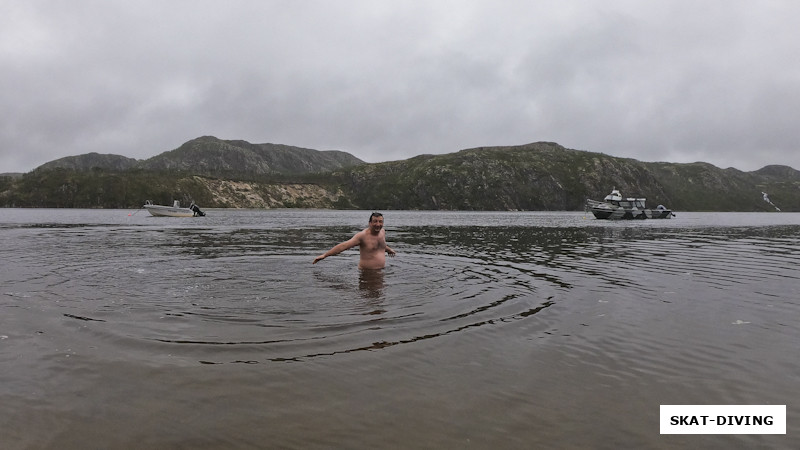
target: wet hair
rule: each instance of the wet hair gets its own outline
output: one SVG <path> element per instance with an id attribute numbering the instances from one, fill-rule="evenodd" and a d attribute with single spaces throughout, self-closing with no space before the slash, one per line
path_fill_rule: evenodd
<path id="1" fill-rule="evenodd" d="M 383 217 L 383 215 L 379 212 L 374 212 L 370 215 L 369 222 L 370 223 L 371 223 L 373 218 L 376 217 Z"/>

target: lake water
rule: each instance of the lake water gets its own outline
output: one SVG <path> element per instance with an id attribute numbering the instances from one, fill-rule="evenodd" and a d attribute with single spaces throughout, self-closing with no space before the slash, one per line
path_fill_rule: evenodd
<path id="1" fill-rule="evenodd" d="M 800 443 L 800 213 L 679 213 L 675 219 L 628 222 L 598 221 L 579 212 L 490 213 L 384 211 L 388 244 L 398 252 L 379 273 L 359 273 L 357 249 L 311 265 L 313 258 L 366 226 L 370 212 L 299 210 L 209 210 L 203 218 L 155 218 L 140 210 L 0 209 L 0 446 L 4 448 L 367 448 L 797 448 Z M 787 435 L 659 435 L 660 404 L 786 404 Z"/>

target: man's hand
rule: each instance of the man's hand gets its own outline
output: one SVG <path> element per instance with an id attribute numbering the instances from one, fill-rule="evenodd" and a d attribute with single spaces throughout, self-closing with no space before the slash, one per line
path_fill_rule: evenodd
<path id="1" fill-rule="evenodd" d="M 317 262 L 322 260 L 326 258 L 326 257 L 324 254 L 317 257 L 313 260 L 312 264 L 316 264 Z"/>

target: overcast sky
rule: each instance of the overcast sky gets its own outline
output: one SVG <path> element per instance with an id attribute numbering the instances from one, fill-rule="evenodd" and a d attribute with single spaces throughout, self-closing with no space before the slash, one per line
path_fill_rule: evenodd
<path id="1" fill-rule="evenodd" d="M 369 162 L 404 159 L 424 153 L 448 153 L 467 148 L 553 141 L 567 147 L 648 161 L 703 162 L 750 171 L 775 163 L 800 168 L 800 26 L 800 2 L 793 0 L 687 0 L 424 1 L 110 0 L 0 0 L 0 172 L 26 172 L 52 159 L 92 152 L 111 153 L 144 160 L 203 135 L 261 143 L 278 143 L 322 150 L 341 149 Z"/>

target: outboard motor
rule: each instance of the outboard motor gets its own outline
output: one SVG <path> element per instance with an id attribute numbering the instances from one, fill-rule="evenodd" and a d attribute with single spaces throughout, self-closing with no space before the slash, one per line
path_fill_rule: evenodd
<path id="1" fill-rule="evenodd" d="M 190 208 L 193 212 L 193 214 L 195 217 L 200 216 L 205 216 L 205 213 L 202 211 L 200 209 L 196 204 L 192 204 L 190 207 Z"/>

